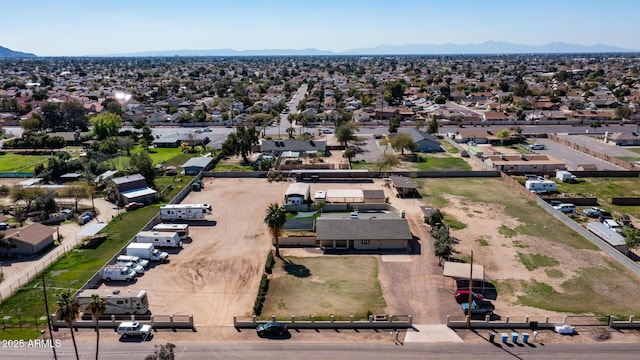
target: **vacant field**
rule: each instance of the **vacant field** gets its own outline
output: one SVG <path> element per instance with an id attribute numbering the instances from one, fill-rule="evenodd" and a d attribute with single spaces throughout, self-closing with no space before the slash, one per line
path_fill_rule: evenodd
<path id="1" fill-rule="evenodd" d="M 24 155 L 20 154 L 6 153 L 2 152 L 0 155 L 0 172 L 12 172 L 16 171 L 25 172 L 32 172 L 36 164 L 37 164 L 50 157 L 46 155 Z"/>
<path id="2" fill-rule="evenodd" d="M 181 148 L 149 148 L 147 151 L 153 162 L 153 164 L 158 164 L 163 163 L 168 166 L 169 165 L 178 166 L 182 164 L 191 157 L 200 155 L 198 154 L 183 154 Z M 122 155 L 105 161 L 114 167 L 119 170 L 123 170 L 127 168 L 131 157 Z M 140 146 L 137 146 L 129 153 L 134 154 L 141 153 L 144 149 Z"/>
<path id="3" fill-rule="evenodd" d="M 357 255 L 355 256 L 330 256 L 298 258 L 294 257 L 286 257 L 284 262 L 279 258 L 270 279 L 269 289 L 262 312 L 264 317 L 269 318 L 272 314 L 283 319 L 295 314 L 297 318 L 308 318 L 312 313 L 318 319 L 327 320 L 332 313 L 338 319 L 347 320 L 351 314 L 357 319 L 366 319 L 368 311 L 374 314 L 384 313 L 385 304 L 378 279 L 378 260 L 374 257 Z"/>
<path id="4" fill-rule="evenodd" d="M 471 166 L 463 159 L 459 157 L 426 156 L 419 156 L 419 162 L 413 164 L 417 170 L 424 171 L 471 171 Z"/>
<path id="5" fill-rule="evenodd" d="M 497 285 L 499 295 L 496 308 L 498 315 L 506 306 L 511 308 L 503 314 L 510 316 L 515 304 L 566 313 L 587 313 L 623 315 L 640 314 L 635 301 L 627 294 L 640 292 L 640 281 L 585 239 L 577 235 L 532 202 L 525 199 L 498 179 L 421 179 L 423 202 L 439 207 L 447 214 L 467 225 L 464 229 L 452 230 L 452 235 L 461 241 L 454 248 L 459 252 L 453 256 L 465 260 L 473 249 L 475 262 L 484 265 L 487 278 Z"/>

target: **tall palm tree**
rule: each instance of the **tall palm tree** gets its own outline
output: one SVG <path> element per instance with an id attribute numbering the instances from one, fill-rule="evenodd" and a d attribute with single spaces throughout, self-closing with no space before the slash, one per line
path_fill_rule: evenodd
<path id="1" fill-rule="evenodd" d="M 79 304 L 76 297 L 71 295 L 71 290 L 67 290 L 66 292 L 62 292 L 56 295 L 57 300 L 56 303 L 56 311 L 55 313 L 58 319 L 62 319 L 66 322 L 70 329 L 75 352 L 77 360 L 79 360 L 78 350 L 73 329 L 73 324 L 79 314 Z"/>
<path id="2" fill-rule="evenodd" d="M 275 252 L 276 257 L 280 257 L 279 248 L 279 244 L 278 239 L 281 234 L 282 229 L 286 221 L 286 213 L 283 208 L 279 204 L 275 203 L 271 203 L 266 210 L 266 214 L 264 220 L 267 225 L 272 236 L 275 240 L 276 254 Z"/>
<path id="3" fill-rule="evenodd" d="M 96 334 L 97 338 L 96 343 L 96 360 L 98 360 L 99 348 L 99 325 L 98 320 L 106 310 L 107 305 L 106 301 L 97 294 L 93 294 L 91 298 L 88 302 L 87 306 L 85 310 L 91 314 L 96 324 Z"/>

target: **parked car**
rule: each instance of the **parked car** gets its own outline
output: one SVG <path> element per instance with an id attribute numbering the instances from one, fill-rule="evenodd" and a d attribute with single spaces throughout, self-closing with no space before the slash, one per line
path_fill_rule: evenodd
<path id="1" fill-rule="evenodd" d="M 603 210 L 597 207 L 590 207 L 592 208 L 583 209 L 582 213 L 586 216 L 592 218 L 598 218 L 600 215 L 602 211 Z"/>
<path id="2" fill-rule="evenodd" d="M 139 322 L 133 322 L 127 321 L 129 322 L 121 322 L 117 329 L 117 333 L 122 335 L 122 337 L 126 338 L 129 336 L 151 336 L 152 326 L 150 325 L 143 324 Z"/>
<path id="3" fill-rule="evenodd" d="M 496 307 L 489 301 L 474 301 L 471 303 L 471 307 L 469 307 L 469 303 L 465 302 L 460 305 L 465 315 L 467 315 L 469 311 L 469 308 L 471 308 L 471 315 L 485 315 L 492 314 Z"/>
<path id="4" fill-rule="evenodd" d="M 9 227 L 9 223 L 5 222 L 0 222 L 0 230 L 7 230 Z"/>
<path id="5" fill-rule="evenodd" d="M 529 148 L 532 150 L 541 150 L 545 149 L 545 145 L 535 143 L 535 144 L 530 145 Z"/>
<path id="6" fill-rule="evenodd" d="M 141 208 L 145 206 L 145 204 L 138 202 L 131 202 L 127 204 L 124 207 L 126 211 L 130 211 L 135 210 Z"/>
<path id="7" fill-rule="evenodd" d="M 469 293 L 469 289 L 459 289 L 454 293 L 454 297 L 456 301 L 460 304 L 468 302 Z M 472 301 L 475 301 L 484 300 L 484 295 L 479 293 L 473 292 L 472 293 Z"/>
<path id="8" fill-rule="evenodd" d="M 614 220 L 612 219 L 607 219 L 603 221 L 604 226 L 605 225 L 612 230 L 617 231 L 615 232 L 622 233 L 623 231 L 623 229 L 621 225 Z"/>
<path id="9" fill-rule="evenodd" d="M 628 215 L 623 215 L 619 218 L 619 222 L 623 224 L 625 226 L 632 226 L 632 222 L 630 216 Z"/>
<path id="10" fill-rule="evenodd" d="M 278 322 L 270 322 L 258 325 L 256 329 L 258 336 L 277 335 L 281 336 L 288 333 L 288 328 L 286 324 Z"/>
<path id="11" fill-rule="evenodd" d="M 563 203 L 552 207 L 555 209 L 563 213 L 571 213 L 575 212 L 576 209 L 574 204 L 568 203 Z"/>
<path id="12" fill-rule="evenodd" d="M 602 210 L 598 218 L 600 222 L 604 222 L 606 220 L 612 220 L 614 219 L 613 215 L 609 212 Z"/>

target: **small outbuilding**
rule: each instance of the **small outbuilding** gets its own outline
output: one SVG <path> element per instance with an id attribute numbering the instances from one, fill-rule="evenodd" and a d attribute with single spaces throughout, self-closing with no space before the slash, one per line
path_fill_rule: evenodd
<path id="1" fill-rule="evenodd" d="M 299 182 L 290 184 L 284 196 L 285 204 L 302 204 L 310 202 L 310 184 Z"/>
<path id="2" fill-rule="evenodd" d="M 415 183 L 411 179 L 407 177 L 395 175 L 390 176 L 391 185 L 398 198 L 399 197 L 404 197 L 417 195 L 417 187 Z"/>
<path id="3" fill-rule="evenodd" d="M 185 175 L 196 175 L 202 171 L 207 170 L 213 161 L 213 158 L 209 157 L 193 157 L 183 164 L 182 167 L 184 170 Z"/>

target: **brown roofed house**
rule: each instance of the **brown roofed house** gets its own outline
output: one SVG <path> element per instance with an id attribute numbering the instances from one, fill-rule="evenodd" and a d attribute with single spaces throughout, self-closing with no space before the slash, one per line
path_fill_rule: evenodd
<path id="1" fill-rule="evenodd" d="M 40 252 L 44 249 L 53 244 L 54 240 L 53 234 L 56 233 L 56 229 L 39 223 L 34 223 L 25 227 L 19 228 L 13 228 L 6 231 L 5 238 L 9 240 L 10 245 L 9 249 L 4 248 L 0 248 L 0 252 L 4 252 L 5 254 L 24 255 L 34 255 Z"/>

